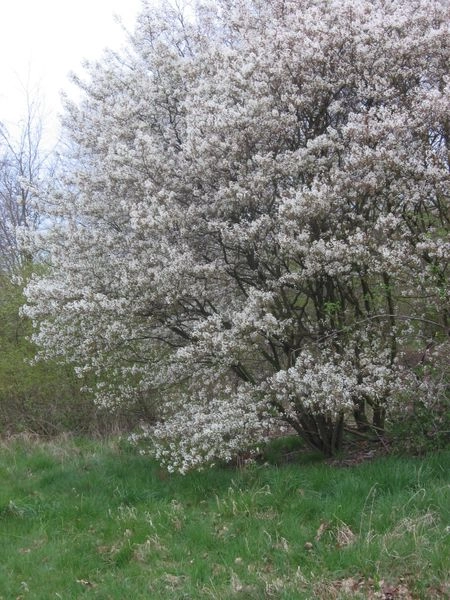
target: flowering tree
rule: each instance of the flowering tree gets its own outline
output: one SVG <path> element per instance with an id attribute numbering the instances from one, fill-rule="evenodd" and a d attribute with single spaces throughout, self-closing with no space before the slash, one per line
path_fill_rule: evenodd
<path id="1" fill-rule="evenodd" d="M 344 425 L 349 421 L 360 429 L 382 430 L 387 409 L 399 390 L 420 390 L 422 385 L 406 365 L 405 354 L 444 347 L 449 321 L 448 257 L 449 121 L 449 3 L 436 0 L 351 0 L 222 0 L 198 4 L 195 20 L 169 9 L 143 11 L 127 54 L 111 54 L 90 68 L 90 79 L 81 83 L 85 100 L 67 107 L 65 125 L 72 146 L 65 163 L 65 189 L 46 201 L 56 219 L 52 230 L 33 239 L 48 250 L 52 270 L 29 283 L 27 312 L 38 325 L 35 337 L 44 355 L 71 360 L 79 372 L 94 371 L 98 378 L 97 400 L 112 407 L 143 397 L 157 398 L 159 421 L 147 429 L 160 460 L 183 471 L 220 457 L 224 459 L 263 436 L 275 422 L 293 427 L 311 446 L 331 455 L 340 447 Z"/>

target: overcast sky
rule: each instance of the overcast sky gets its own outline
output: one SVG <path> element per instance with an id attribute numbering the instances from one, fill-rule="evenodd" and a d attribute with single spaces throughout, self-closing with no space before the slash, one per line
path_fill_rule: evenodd
<path id="1" fill-rule="evenodd" d="M 99 58 L 105 47 L 121 48 L 126 36 L 115 20 L 114 15 L 119 15 L 128 29 L 132 29 L 141 5 L 141 0 L 0 0 L 0 120 L 10 128 L 23 116 L 25 109 L 25 87 L 33 90 L 38 87 L 45 104 L 45 121 L 48 129 L 54 132 L 60 105 L 60 89 L 70 90 L 68 75 L 69 71 L 82 72 L 82 60 Z"/>

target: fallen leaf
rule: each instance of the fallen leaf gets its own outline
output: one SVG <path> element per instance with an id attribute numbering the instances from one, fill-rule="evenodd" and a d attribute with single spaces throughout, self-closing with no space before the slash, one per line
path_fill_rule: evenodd
<path id="1" fill-rule="evenodd" d="M 340 587 L 343 592 L 347 594 L 351 594 L 359 589 L 359 581 L 351 577 L 341 580 L 340 585 Z"/>
<path id="2" fill-rule="evenodd" d="M 96 584 L 87 580 L 83 579 L 77 579 L 76 582 L 86 587 L 88 587 L 92 588 L 96 587 Z"/>
<path id="3" fill-rule="evenodd" d="M 324 533 L 328 528 L 329 527 L 329 523 L 326 521 L 325 521 L 321 523 L 317 531 L 315 538 L 316 541 L 320 541 L 320 540 Z"/>

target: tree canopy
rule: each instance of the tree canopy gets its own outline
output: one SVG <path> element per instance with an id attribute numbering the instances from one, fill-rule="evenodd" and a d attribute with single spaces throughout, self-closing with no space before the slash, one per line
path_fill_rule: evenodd
<path id="1" fill-rule="evenodd" d="M 295 429 L 311 446 L 331 455 L 339 448 L 345 423 L 381 431 L 388 407 L 411 393 L 435 397 L 445 382 L 414 373 L 408 356 L 441 357 L 448 351 L 449 305 L 449 105 L 450 87 L 449 2 L 436 0 L 221 0 L 197 3 L 195 15 L 145 6 L 126 53 L 108 53 L 101 62 L 91 65 L 86 79 L 79 82 L 85 96 L 78 104 L 68 104 L 63 122 L 69 142 L 62 175 L 64 184 L 44 201 L 54 226 L 48 231 L 34 233 L 33 246 L 46 249 L 51 268 L 28 284 L 26 313 L 33 318 L 42 355 L 71 361 L 79 373 L 96 373 L 98 401 L 112 407 L 148 397 L 157 404 L 158 422 L 149 424 L 148 432 L 160 460 L 183 471 L 215 459 L 226 459 L 282 423 Z"/>

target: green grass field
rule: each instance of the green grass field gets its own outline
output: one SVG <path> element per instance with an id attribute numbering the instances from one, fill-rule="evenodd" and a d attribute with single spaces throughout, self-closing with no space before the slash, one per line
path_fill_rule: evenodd
<path id="1" fill-rule="evenodd" d="M 421 459 L 388 457 L 347 468 L 333 467 L 313 459 L 283 466 L 251 465 L 242 469 L 216 468 L 185 476 L 169 475 L 150 462 L 120 444 L 67 439 L 48 443 L 23 440 L 3 442 L 0 448 L 0 599 L 92 599 L 241 599 L 424 598 L 447 598 L 450 590 L 446 576 L 450 570 L 450 505 L 449 466 L 450 452 L 440 452 Z"/>

